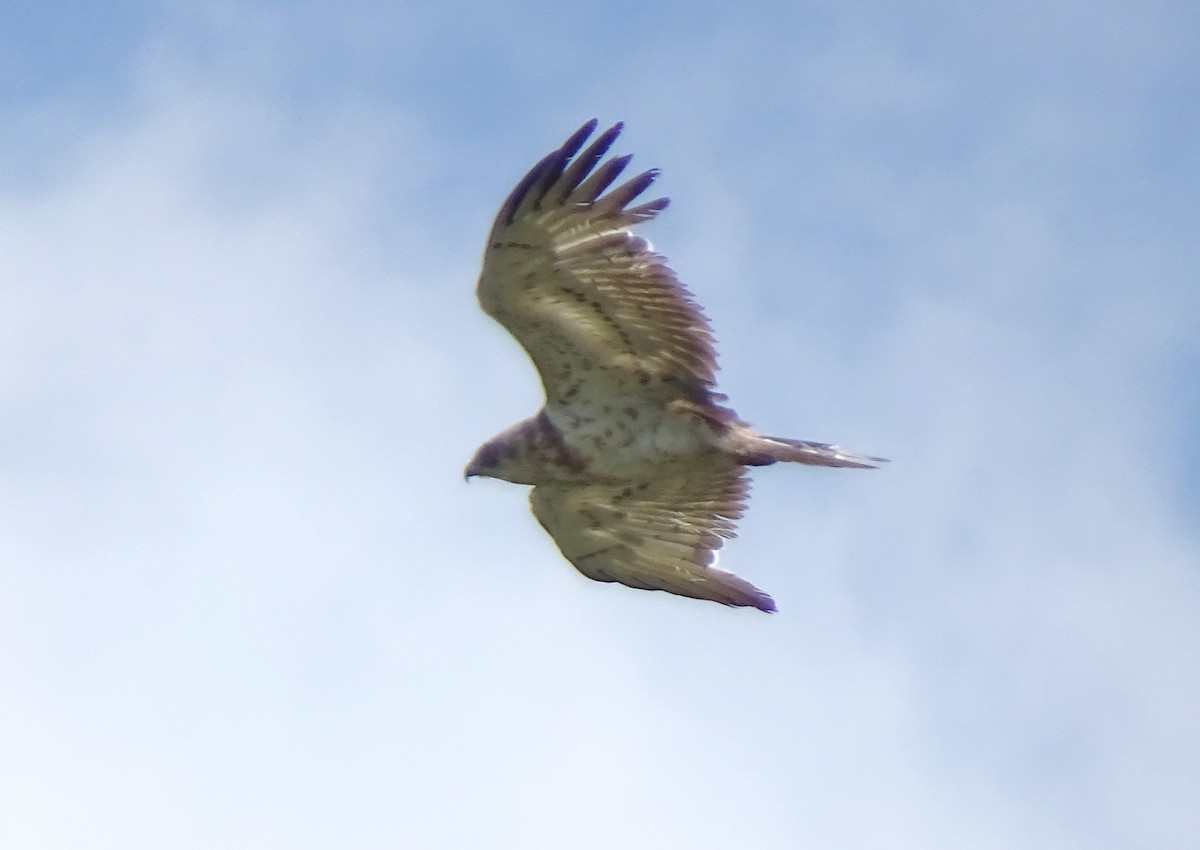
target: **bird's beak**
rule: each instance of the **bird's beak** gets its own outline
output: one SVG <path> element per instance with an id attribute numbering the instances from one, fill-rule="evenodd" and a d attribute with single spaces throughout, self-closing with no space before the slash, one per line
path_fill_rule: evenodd
<path id="1" fill-rule="evenodd" d="M 476 470 L 474 469 L 473 465 L 469 464 L 464 471 L 464 481 L 468 481 L 477 474 Z"/>

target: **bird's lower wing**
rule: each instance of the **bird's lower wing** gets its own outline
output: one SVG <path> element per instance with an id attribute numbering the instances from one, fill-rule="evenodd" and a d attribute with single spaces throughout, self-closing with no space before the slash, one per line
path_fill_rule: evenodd
<path id="1" fill-rule="evenodd" d="M 767 612 L 776 610 L 772 598 L 741 578 L 711 567 L 724 540 L 734 536 L 734 521 L 742 515 L 749 483 L 738 467 L 675 473 L 638 482 L 591 484 L 549 484 L 536 486 L 531 492 L 532 511 L 566 557 L 583 575 L 599 581 L 616 582 L 639 589 L 661 590 L 681 596 L 710 600 L 737 607 L 751 606 Z"/>

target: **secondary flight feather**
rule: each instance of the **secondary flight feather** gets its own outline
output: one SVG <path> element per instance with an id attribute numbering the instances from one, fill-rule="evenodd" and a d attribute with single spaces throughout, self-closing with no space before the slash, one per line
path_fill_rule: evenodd
<path id="1" fill-rule="evenodd" d="M 597 580 L 774 612 L 773 598 L 746 581 L 712 565 L 745 509 L 749 486 L 745 468 L 785 462 L 834 467 L 874 468 L 882 458 L 847 453 L 833 445 L 761 435 L 735 414 L 715 388 L 716 352 L 709 322 L 684 285 L 633 228 L 667 208 L 667 197 L 633 205 L 659 174 L 648 170 L 613 188 L 631 157 L 604 158 L 622 130 L 620 123 L 592 138 L 598 124 L 592 119 L 531 169 L 502 204 L 488 239 L 477 294 L 481 307 L 515 337 L 533 360 L 546 394 L 542 411 L 485 442 L 468 465 L 465 476 L 486 476 L 531 486 L 531 510 L 568 560 L 584 575 Z"/>

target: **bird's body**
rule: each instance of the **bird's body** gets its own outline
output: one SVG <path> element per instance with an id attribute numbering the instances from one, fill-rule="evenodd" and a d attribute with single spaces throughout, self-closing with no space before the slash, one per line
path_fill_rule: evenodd
<path id="1" fill-rule="evenodd" d="M 816 465 L 873 468 L 881 459 L 845 453 L 831 445 L 761 436 L 737 417 L 715 390 L 716 355 L 707 319 L 665 263 L 630 227 L 659 213 L 668 203 L 664 197 L 632 208 L 628 205 L 652 183 L 657 172 L 646 172 L 604 194 L 628 162 L 628 156 L 601 161 L 622 127 L 618 124 L 578 152 L 596 127 L 592 120 L 531 170 L 503 204 L 489 239 L 477 293 L 482 308 L 513 333 L 537 366 L 547 397 L 542 411 L 484 443 L 466 472 L 533 486 L 531 508 L 568 559 L 589 578 L 773 611 L 771 598 L 745 581 L 711 566 L 724 539 L 734 536 L 734 521 L 741 516 L 749 487 L 743 467 L 789 461 Z"/>

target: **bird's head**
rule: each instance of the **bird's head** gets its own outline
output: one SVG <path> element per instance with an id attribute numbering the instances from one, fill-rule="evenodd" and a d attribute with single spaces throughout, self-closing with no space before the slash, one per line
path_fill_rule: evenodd
<path id="1" fill-rule="evenodd" d="M 537 431 L 536 418 L 517 424 L 484 443 L 478 450 L 467 466 L 464 475 L 466 479 L 476 476 L 495 478 L 518 484 L 536 484 L 540 478 L 544 462 L 536 444 L 535 436 Z"/>
<path id="2" fill-rule="evenodd" d="M 499 477 L 495 474 L 499 471 L 501 452 L 494 439 L 481 446 L 469 462 L 464 472 L 464 481 L 476 476 L 489 477 Z"/>

